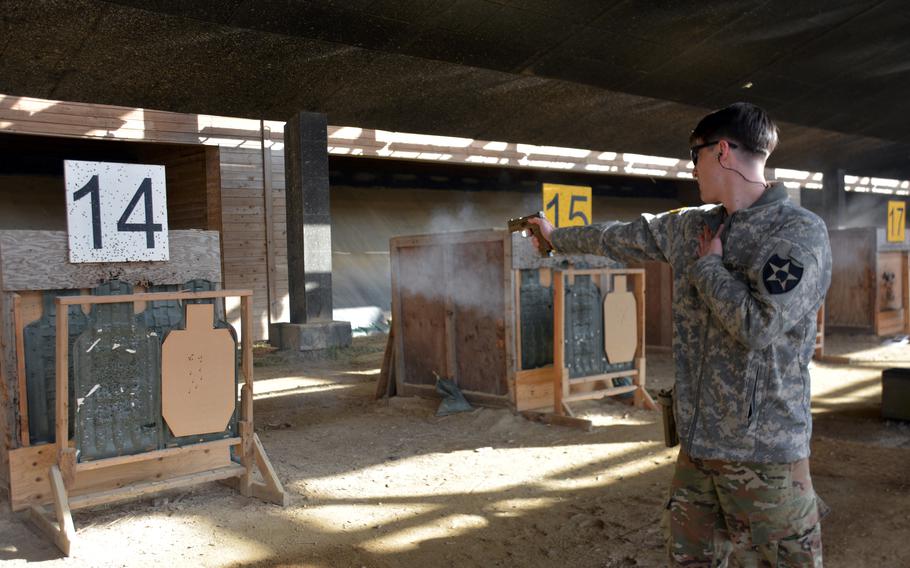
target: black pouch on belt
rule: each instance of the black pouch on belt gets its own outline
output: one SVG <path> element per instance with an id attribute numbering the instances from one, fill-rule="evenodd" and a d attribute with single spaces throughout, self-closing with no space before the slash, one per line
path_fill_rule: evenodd
<path id="1" fill-rule="evenodd" d="M 665 443 L 667 447 L 673 447 L 679 444 L 679 441 L 673 409 L 673 402 L 674 392 L 671 387 L 670 389 L 664 389 L 659 391 L 657 396 L 658 402 L 661 406 L 662 410 Z"/>

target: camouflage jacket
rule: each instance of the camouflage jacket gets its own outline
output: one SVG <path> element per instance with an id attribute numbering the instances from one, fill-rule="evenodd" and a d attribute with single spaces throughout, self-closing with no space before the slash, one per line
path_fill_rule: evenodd
<path id="1" fill-rule="evenodd" d="M 826 225 L 816 215 L 792 203 L 783 184 L 774 184 L 754 204 L 729 216 L 721 205 L 710 205 L 643 217 L 630 223 L 557 229 L 551 236 L 557 252 L 596 252 L 627 263 L 655 260 L 667 262 L 673 267 L 673 347 L 676 375 L 674 408 L 682 446 L 691 457 L 767 463 L 791 462 L 808 456 L 811 431 L 809 362 L 814 351 L 817 313 L 831 280 L 831 254 Z M 697 256 L 698 238 L 706 224 L 713 232 L 724 222 L 723 255 Z"/>

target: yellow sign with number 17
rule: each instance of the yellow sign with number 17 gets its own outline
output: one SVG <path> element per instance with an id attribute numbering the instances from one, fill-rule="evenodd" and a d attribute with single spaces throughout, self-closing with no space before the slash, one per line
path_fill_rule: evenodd
<path id="1" fill-rule="evenodd" d="M 888 201 L 887 232 L 887 242 L 903 242 L 905 238 L 906 212 L 906 202 L 902 201 Z"/>
<path id="2" fill-rule="evenodd" d="M 542 191 L 543 195 L 543 209 L 547 218 L 557 227 L 581 226 L 590 224 L 592 219 L 592 187 L 544 183 Z"/>

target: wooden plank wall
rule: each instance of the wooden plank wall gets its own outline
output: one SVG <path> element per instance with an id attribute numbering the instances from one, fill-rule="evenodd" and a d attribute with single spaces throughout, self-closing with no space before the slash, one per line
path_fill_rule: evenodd
<path id="1" fill-rule="evenodd" d="M 460 388 L 498 395 L 509 395 L 508 386 L 510 350 L 506 346 L 507 307 L 505 299 L 510 288 L 504 284 L 511 281 L 504 272 L 504 257 L 508 252 L 505 248 L 506 239 L 474 243 L 469 247 L 451 246 L 444 285 L 453 303 L 454 321 L 454 371 Z"/>
<path id="2" fill-rule="evenodd" d="M 284 122 L 266 122 L 265 127 L 269 137 L 266 143 L 270 150 L 271 163 L 270 180 L 271 191 L 272 217 L 270 224 L 272 232 L 272 242 L 274 257 L 273 264 L 270 268 L 270 276 L 274 283 L 274 294 L 271 300 L 271 312 L 273 321 L 288 321 L 290 312 L 287 258 L 286 192 L 283 136 Z"/>
<path id="3" fill-rule="evenodd" d="M 848 229 L 829 232 L 832 254 L 832 278 L 825 305 L 827 327 L 858 328 L 872 330 L 874 325 L 875 302 L 877 295 L 875 284 L 875 235 L 871 231 L 859 229 Z"/>
<path id="4" fill-rule="evenodd" d="M 291 304 L 288 295 L 288 256 L 287 209 L 285 199 L 286 191 L 284 165 L 284 122 L 265 121 L 265 128 L 267 136 L 266 144 L 271 161 L 269 173 L 271 177 L 269 181 L 272 207 L 269 222 L 272 236 L 270 248 L 273 256 L 269 261 L 269 277 L 273 283 L 271 298 L 271 307 L 272 321 L 288 321 L 291 313 Z"/>
<path id="5" fill-rule="evenodd" d="M 254 291 L 253 335 L 256 340 L 267 337 L 266 241 L 263 200 L 263 177 L 260 124 L 258 120 L 186 114 L 124 107 L 48 100 L 0 95 L 0 132 L 48 136 L 195 145 L 205 148 L 206 206 L 206 228 L 222 230 L 224 286 L 228 288 L 248 288 Z M 175 219 L 178 224 L 198 221 L 201 214 L 198 201 L 201 196 L 197 195 L 184 204 L 189 210 Z M 177 165 L 199 175 L 200 157 L 196 155 Z M 228 304 L 228 318 L 239 329 L 239 305 Z M 216 171 L 212 160 L 220 154 L 220 166 Z"/>
<path id="6" fill-rule="evenodd" d="M 266 261 L 266 238 L 263 199 L 263 173 L 261 148 L 257 140 L 255 147 L 221 148 L 221 169 L 223 256 L 225 287 L 249 289 L 253 290 L 253 329 L 254 339 L 265 339 L 268 333 L 267 325 L 268 287 Z M 229 321 L 237 326 L 239 322 L 239 303 L 228 307 Z"/>
<path id="7" fill-rule="evenodd" d="M 143 159 L 150 162 L 165 165 L 169 229 L 217 229 L 209 225 L 209 207 L 218 201 L 216 210 L 220 210 L 220 184 L 213 196 L 208 193 L 209 173 L 206 162 L 210 157 L 218 161 L 218 148 L 212 148 L 214 155 L 210 156 L 205 147 L 161 145 L 143 155 Z M 219 181 L 216 175 L 215 182 Z"/>

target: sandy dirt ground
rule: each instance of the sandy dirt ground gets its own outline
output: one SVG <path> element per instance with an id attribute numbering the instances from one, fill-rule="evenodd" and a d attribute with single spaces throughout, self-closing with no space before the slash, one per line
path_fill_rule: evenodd
<path id="1" fill-rule="evenodd" d="M 408 398 L 372 401 L 385 336 L 356 339 L 353 347 L 316 362 L 281 353 L 258 357 L 256 369 L 256 429 L 291 498 L 287 509 L 243 497 L 226 486 L 214 483 L 121 504 L 80 511 L 73 516 L 79 534 L 72 558 L 65 558 L 20 514 L 0 509 L 0 564 L 5 566 L 180 567 L 287 566 L 328 567 L 585 567 L 664 566 L 664 547 L 660 519 L 677 450 L 664 447 L 659 413 L 634 409 L 612 400 L 577 404 L 577 412 L 595 424 L 591 432 L 529 422 L 507 410 L 485 408 L 441 418 L 434 415 L 439 401 Z M 910 366 L 910 345 L 866 336 L 829 336 L 827 351 L 851 362 L 812 364 L 814 429 L 812 468 L 817 491 L 834 511 L 823 522 L 826 567 L 910 567 L 910 424 L 880 419 L 880 371 L 891 366 Z M 648 360 L 648 387 L 655 391 L 671 382 L 672 368 L 669 354 L 651 353 Z"/>

